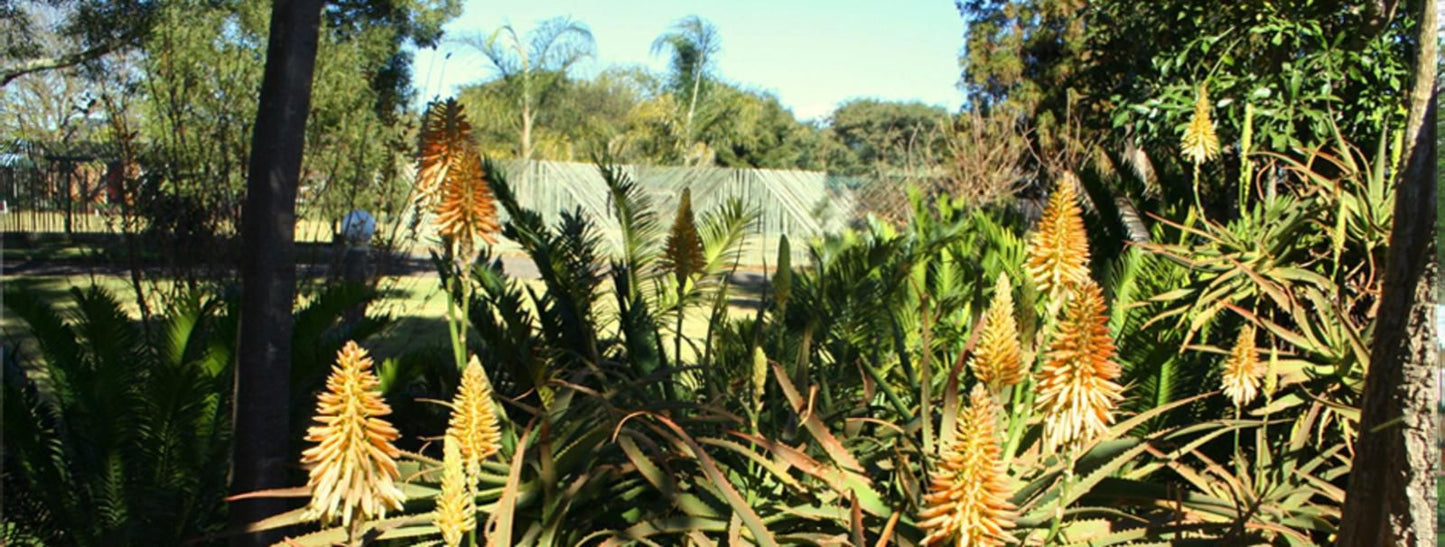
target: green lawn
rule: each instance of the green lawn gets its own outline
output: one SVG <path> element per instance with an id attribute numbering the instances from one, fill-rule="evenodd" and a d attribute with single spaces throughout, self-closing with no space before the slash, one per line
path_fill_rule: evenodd
<path id="1" fill-rule="evenodd" d="M 380 284 L 380 297 L 368 308 L 371 313 L 390 315 L 393 319 L 392 326 L 365 343 L 376 355 L 389 357 L 399 355 L 413 349 L 449 343 L 446 324 L 446 300 L 434 273 L 384 277 Z M 5 283 L 14 283 L 32 291 L 39 291 L 50 301 L 60 303 L 62 311 L 74 308 L 69 292 L 72 287 L 86 288 L 95 282 L 117 297 L 126 313 L 139 320 L 140 312 L 128 277 L 112 275 L 73 275 L 69 276 L 7 276 Z M 21 340 L 26 348 L 22 355 L 33 353 L 33 345 L 27 342 L 27 327 L 0 310 L 0 335 L 7 341 Z M 702 337 L 706 332 L 708 323 L 705 311 L 695 309 L 685 318 L 684 331 L 691 336 Z M 615 299 L 606 288 L 599 298 L 599 314 L 611 314 L 615 309 Z M 745 302 L 736 301 L 729 311 L 733 317 L 755 313 Z M 523 280 L 525 284 L 538 291 L 546 289 L 540 280 Z M 153 298 L 148 298 L 154 309 L 159 306 Z M 305 303 L 307 294 L 300 295 L 301 304 Z M 158 287 L 163 290 L 170 288 L 162 282 Z M 146 284 L 146 290 L 154 291 L 155 287 Z"/>

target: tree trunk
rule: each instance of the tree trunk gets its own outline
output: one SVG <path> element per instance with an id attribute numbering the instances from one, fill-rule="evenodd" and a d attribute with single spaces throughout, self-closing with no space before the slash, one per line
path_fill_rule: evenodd
<path id="1" fill-rule="evenodd" d="M 1436 537 L 1435 381 L 1436 349 L 1432 287 L 1437 273 L 1435 236 L 1436 206 L 1436 124 L 1435 119 L 1436 1 L 1425 0 L 1421 20 L 1415 84 L 1410 96 L 1410 115 L 1407 125 L 1408 149 L 1403 159 L 1395 199 L 1394 218 L 1368 374 L 1366 378 L 1359 429 L 1338 542 L 1339 546 L 1435 545 Z"/>
<path id="2" fill-rule="evenodd" d="M 289 446 L 291 340 L 296 276 L 294 254 L 295 204 L 318 40 L 321 0 L 274 0 L 265 68 L 252 140 L 247 193 L 243 211 L 242 304 L 234 393 L 234 443 L 230 491 L 235 494 L 286 486 L 293 456 Z M 273 498 L 233 502 L 228 510 L 232 527 L 243 526 L 287 508 L 284 500 Z M 236 535 L 231 545 L 266 545 L 281 539 L 275 533 Z"/>
<path id="3" fill-rule="evenodd" d="M 694 140 L 691 129 L 693 119 L 700 89 L 700 85 L 702 70 L 702 60 L 699 60 L 698 66 L 695 68 L 692 92 L 690 95 L 688 112 L 685 120 L 684 133 L 687 151 L 690 152 Z"/>
<path id="4" fill-rule="evenodd" d="M 522 111 L 521 146 L 521 158 L 525 161 L 531 159 L 532 153 L 532 147 L 531 136 L 533 124 L 533 115 L 530 104 L 530 100 L 524 100 Z"/>

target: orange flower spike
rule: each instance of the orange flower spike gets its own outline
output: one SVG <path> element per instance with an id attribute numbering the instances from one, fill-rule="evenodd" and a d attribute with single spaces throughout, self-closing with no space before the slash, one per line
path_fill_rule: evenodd
<path id="1" fill-rule="evenodd" d="M 482 243 L 493 244 L 501 228 L 496 204 L 484 171 L 480 154 L 470 139 L 470 126 L 460 105 L 453 99 L 443 103 L 435 103 L 428 109 L 423 130 L 422 149 L 418 170 L 416 193 L 418 205 L 434 210 L 438 235 L 449 243 L 454 258 L 464 264 L 471 264 L 480 253 Z"/>
<path id="2" fill-rule="evenodd" d="M 1087 236 L 1075 187 L 1077 178 L 1067 172 L 1057 185 L 1029 242 L 1025 267 L 1039 291 L 1048 295 L 1050 299 L 1057 301 L 1068 287 L 1083 283 L 1088 279 L 1090 254 Z"/>
<path id="3" fill-rule="evenodd" d="M 928 533 L 922 542 L 926 545 L 952 543 L 956 545 L 988 547 L 1002 545 L 1012 541 L 1006 532 L 1013 528 L 1016 508 L 1008 501 L 1011 494 L 996 429 L 995 401 L 982 384 L 975 384 L 970 396 L 969 406 L 960 413 L 954 442 L 942 450 L 940 462 L 932 475 L 928 493 L 924 497 L 924 508 L 919 516 L 920 526 Z"/>
<path id="4" fill-rule="evenodd" d="M 1116 382 L 1122 371 L 1115 360 L 1115 345 L 1107 326 L 1108 320 L 1107 309 L 1100 288 L 1090 280 L 1075 290 L 1066 306 L 1058 334 L 1051 345 L 1045 363 L 1036 376 L 1038 395 L 1035 408 L 1044 416 L 1044 447 L 1046 453 L 1073 443 L 1084 443 L 1106 432 L 1113 421 L 1113 412 L 1117 403 L 1122 400 L 1122 387 Z"/>

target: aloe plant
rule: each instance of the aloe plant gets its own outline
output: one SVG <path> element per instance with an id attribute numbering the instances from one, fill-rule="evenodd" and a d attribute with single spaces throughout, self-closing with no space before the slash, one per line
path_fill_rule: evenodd
<path id="1" fill-rule="evenodd" d="M 543 289 L 512 279 L 489 254 L 462 272 L 442 267 L 443 282 L 477 336 L 462 351 L 476 354 L 500 397 L 500 451 L 480 465 L 474 498 L 477 543 L 520 545 L 753 542 L 760 545 L 839 542 L 911 545 L 956 534 L 945 499 L 966 492 L 946 470 L 957 469 L 965 396 L 977 384 L 999 405 L 996 442 L 1004 506 L 1016 508 L 1002 534 L 1023 544 L 1125 544 L 1136 541 L 1309 543 L 1327 540 L 1338 522 L 1340 481 L 1350 459 L 1343 449 L 1319 449 L 1350 423 L 1350 366 L 1367 334 L 1357 310 L 1341 303 L 1337 260 L 1317 228 L 1334 210 L 1320 193 L 1254 198 L 1233 222 L 1217 222 L 1188 207 L 1182 221 L 1158 215 L 1094 233 L 1127 208 L 1094 195 L 1080 222 L 1056 223 L 1056 229 L 1082 231 L 1067 238 L 1035 237 L 1016 211 L 970 208 L 946 196 L 913 195 L 914 219 L 901 227 L 874 220 L 807 246 L 811 260 L 776 274 L 756 311 L 734 319 L 726 312 L 729 279 L 753 217 L 737 203 L 675 222 L 670 239 L 645 194 L 620 168 L 600 164 L 620 238 L 604 241 L 592 220 L 573 212 L 551 226 L 518 202 L 504 172 L 484 163 L 484 175 L 508 219 L 502 231 L 538 265 Z M 365 540 L 442 537 L 431 515 L 447 474 L 436 444 L 401 455 L 405 512 L 365 524 Z M 1223 348 L 1245 323 L 1255 323 L 1264 340 L 1250 361 L 1268 369 L 1257 398 L 1232 402 L 1217 389 Z M 1100 239 L 1112 246 L 1041 288 L 1026 262 L 1051 240 L 1089 247 Z M 1026 373 L 988 384 L 967 363 L 1013 335 Z M 1371 253 L 1362 221 L 1350 220 L 1338 261 Z M 357 537 L 352 531 L 328 527 L 290 540 L 316 545 Z M 698 312 L 711 318 L 705 333 L 681 332 L 677 319 Z M 255 524 L 261 528 L 292 526 L 305 520 L 300 509 Z M 438 440 L 441 426 L 408 434 Z M 983 313 L 995 296 L 1011 309 Z M 989 320 L 1017 327 L 983 333 Z"/>

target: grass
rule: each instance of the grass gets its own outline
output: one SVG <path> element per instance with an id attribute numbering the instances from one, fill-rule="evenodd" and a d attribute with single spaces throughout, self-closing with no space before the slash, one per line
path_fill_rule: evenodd
<path id="1" fill-rule="evenodd" d="M 0 250 L 0 259 L 7 263 L 13 263 L 32 260 L 52 261 L 63 260 L 67 261 L 87 259 L 96 256 L 101 250 L 98 246 L 87 244 L 61 241 L 57 239 L 48 241 L 38 241 L 25 246 L 8 245 Z"/>
<path id="2" fill-rule="evenodd" d="M 100 259 L 123 265 L 127 248 L 120 244 L 122 234 L 112 217 L 79 214 L 72 234 L 63 233 L 63 213 L 45 212 L 11 211 L 0 215 L 0 231 L 6 240 L 0 242 L 0 259 L 7 263 L 27 261 L 78 261 Z M 297 255 L 300 260 L 310 260 L 310 251 L 329 248 L 333 240 L 331 223 L 310 218 L 301 218 L 296 221 L 294 240 L 298 243 Z M 435 236 L 434 227 L 428 222 L 423 222 L 413 240 L 409 231 L 396 225 L 392 219 L 383 216 L 377 220 L 377 241 L 384 241 L 396 235 L 396 242 L 405 247 L 408 243 L 423 249 Z M 747 250 L 741 257 L 741 266 L 754 268 L 776 263 L 779 235 L 749 234 Z M 794 264 L 808 261 L 806 238 L 794 235 L 792 242 Z M 503 238 L 494 249 L 500 254 L 520 253 L 519 245 Z M 164 258 L 156 249 L 143 248 L 138 251 L 143 261 L 154 261 Z M 604 222 L 602 233 L 611 234 Z"/>
<path id="3" fill-rule="evenodd" d="M 398 356 L 412 350 L 433 346 L 443 346 L 449 343 L 445 318 L 447 309 L 445 297 L 436 274 L 422 274 L 384 277 L 379 284 L 379 297 L 369 308 L 369 313 L 390 315 L 393 319 L 392 326 L 367 341 L 365 345 L 376 355 L 384 357 Z M 72 287 L 87 288 L 93 283 L 111 292 L 122 304 L 124 311 L 139 322 L 140 313 L 129 278 L 116 275 L 71 275 L 67 276 L 7 276 L 4 283 L 14 283 L 30 291 L 38 291 L 46 300 L 58 304 L 63 314 L 73 309 L 75 304 L 69 293 Z M 8 343 L 22 342 L 22 357 L 33 356 L 34 348 L 25 325 L 0 309 L 0 337 Z M 707 332 L 708 320 L 704 311 L 695 309 L 685 317 L 684 331 L 692 336 L 701 337 Z M 729 313 L 735 317 L 756 312 L 745 292 L 730 305 Z M 599 299 L 599 313 L 608 314 L 616 300 L 605 287 Z M 540 279 L 526 279 L 520 281 L 539 293 L 546 288 Z M 171 289 L 170 283 L 162 281 L 155 286 L 146 286 L 147 291 Z M 298 305 L 304 305 L 309 295 L 298 295 Z M 158 303 L 148 298 L 154 310 Z"/>

